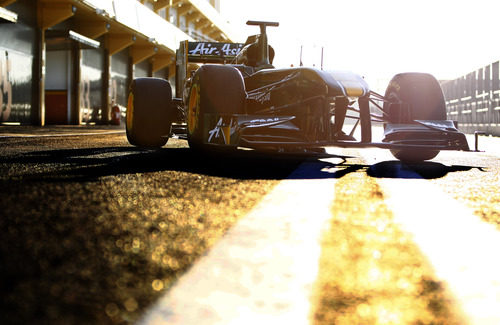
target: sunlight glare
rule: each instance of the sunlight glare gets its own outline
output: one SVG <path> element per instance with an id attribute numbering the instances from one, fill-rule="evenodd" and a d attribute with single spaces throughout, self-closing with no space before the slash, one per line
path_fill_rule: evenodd
<path id="1" fill-rule="evenodd" d="M 321 49 L 324 48 L 324 69 L 349 70 L 366 77 L 372 87 L 382 79 L 386 80 L 396 73 L 412 71 L 432 72 L 438 79 L 455 78 L 497 60 L 500 52 L 500 43 L 495 41 L 497 32 L 497 14 L 500 10 L 500 2 L 487 0 L 467 1 L 442 0 L 438 1 L 426 0 L 415 2 L 392 0 L 327 1 L 323 0 L 311 0 L 306 2 L 294 0 L 283 0 L 271 1 L 257 0 L 251 1 L 221 0 L 221 13 L 241 35 L 241 41 L 245 40 L 246 36 L 258 33 L 256 29 L 245 25 L 246 19 L 280 21 L 280 27 L 268 29 L 270 43 L 276 50 L 275 66 L 299 66 L 301 45 L 304 65 L 320 67 L 321 61 Z"/>

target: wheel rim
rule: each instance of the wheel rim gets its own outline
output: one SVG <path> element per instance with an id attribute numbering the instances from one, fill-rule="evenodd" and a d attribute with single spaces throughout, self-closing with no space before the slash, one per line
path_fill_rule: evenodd
<path id="1" fill-rule="evenodd" d="M 126 116 L 126 130 L 129 132 L 131 132 L 133 127 L 133 123 L 134 105 L 134 96 L 132 92 L 130 92 L 128 98 Z"/>
<path id="2" fill-rule="evenodd" d="M 188 133 L 191 135 L 195 132 L 198 125 L 199 115 L 199 108 L 200 98 L 199 85 L 195 84 L 196 85 L 193 85 L 190 92 L 188 110 Z"/>

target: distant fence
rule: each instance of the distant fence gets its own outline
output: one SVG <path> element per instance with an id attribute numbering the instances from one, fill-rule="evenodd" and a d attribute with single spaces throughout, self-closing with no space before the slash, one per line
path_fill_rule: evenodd
<path id="1" fill-rule="evenodd" d="M 482 131 L 490 135 L 500 136 L 500 82 L 499 73 L 500 66 L 498 61 L 454 80 L 443 82 L 442 86 L 446 101 L 448 119 L 458 121 L 459 129 L 467 133 L 472 133 L 475 131 Z"/>

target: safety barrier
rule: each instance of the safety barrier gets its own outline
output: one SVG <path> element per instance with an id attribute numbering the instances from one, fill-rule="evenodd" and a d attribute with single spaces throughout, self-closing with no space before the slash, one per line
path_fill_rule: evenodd
<path id="1" fill-rule="evenodd" d="M 476 131 L 480 131 L 491 135 L 500 136 L 500 82 L 499 73 L 500 65 L 498 61 L 493 63 L 454 80 L 447 81 L 442 83 L 442 87 L 446 98 L 447 112 L 448 119 L 457 121 L 461 130 L 467 133 L 472 133 Z"/>

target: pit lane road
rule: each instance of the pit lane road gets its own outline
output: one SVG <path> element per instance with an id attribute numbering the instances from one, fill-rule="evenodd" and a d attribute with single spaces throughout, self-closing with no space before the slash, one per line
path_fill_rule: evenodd
<path id="1" fill-rule="evenodd" d="M 32 137 L 9 137 L 0 139 L 0 201 L 2 238 L 0 242 L 1 263 L 2 323 L 126 323 L 134 321 L 200 257 L 282 180 L 288 177 L 304 160 L 261 156 L 199 156 L 190 151 L 182 141 L 171 140 L 163 150 L 144 150 L 129 146 L 123 134 L 104 133 L 59 137 Z M 357 196 L 350 189 L 366 186 L 366 179 L 371 183 L 387 180 L 395 184 L 383 184 L 382 189 L 407 185 L 410 179 L 429 184 L 471 208 L 475 214 L 493 225 L 498 225 L 500 217 L 500 203 L 498 198 L 499 156 L 494 153 L 443 153 L 435 161 L 413 166 L 406 166 L 394 161 L 382 150 L 341 150 L 341 155 L 362 157 L 332 162 L 315 159 L 307 163 L 303 173 L 295 176 L 296 180 L 333 178 L 346 180 L 336 198 L 343 192 L 348 197 Z M 344 204 L 343 210 L 350 212 L 359 210 L 355 200 Z M 374 193 L 369 200 L 383 201 L 385 196 Z M 419 192 L 408 196 L 418 202 Z"/>

